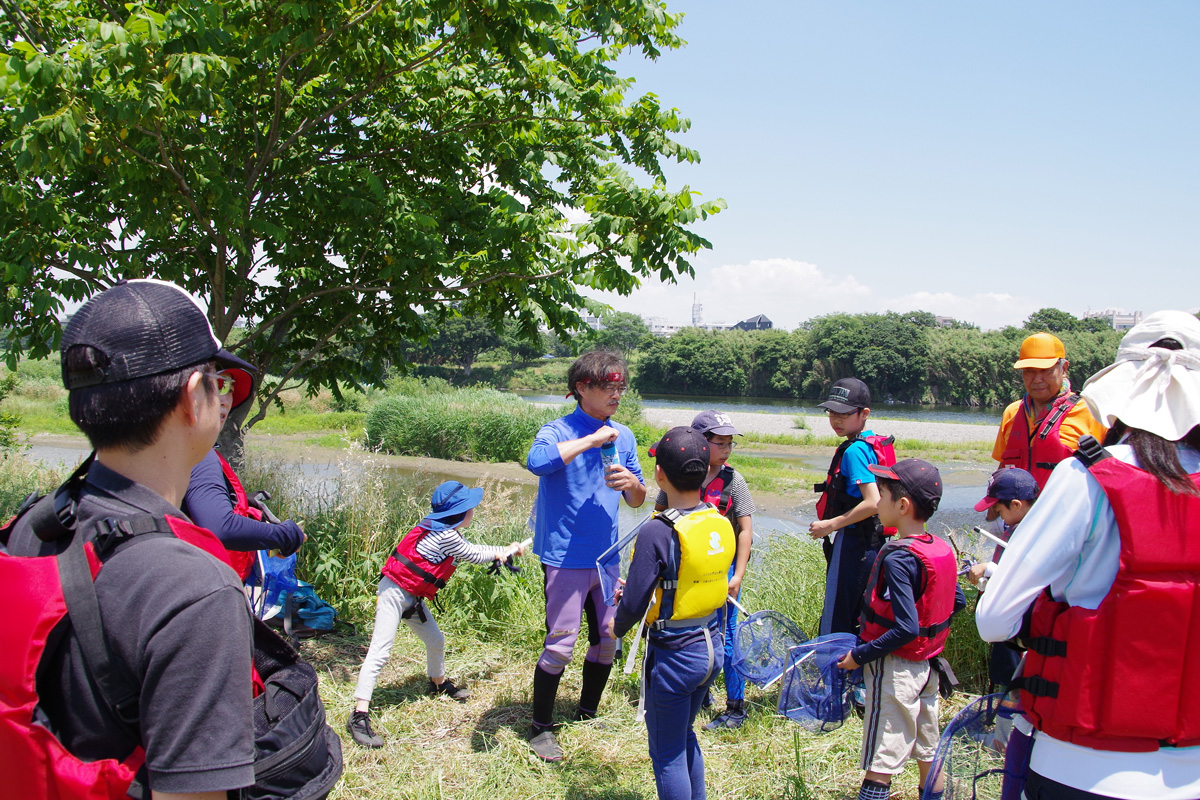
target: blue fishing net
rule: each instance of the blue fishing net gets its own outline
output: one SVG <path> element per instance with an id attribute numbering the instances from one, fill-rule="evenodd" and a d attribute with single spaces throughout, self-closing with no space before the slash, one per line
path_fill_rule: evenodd
<path id="1" fill-rule="evenodd" d="M 942 733 L 929 775 L 921 794 L 922 800 L 928 800 L 936 789 L 942 790 L 944 800 L 1000 800 L 1004 767 L 1003 740 L 998 740 L 995 729 L 1002 694 L 992 694 L 980 697 L 969 704 L 953 718 Z"/>
<path id="2" fill-rule="evenodd" d="M 749 681 L 760 686 L 769 685 L 783 676 L 789 664 L 788 655 L 791 649 L 807 640 L 807 636 L 792 620 L 775 611 L 765 610 L 748 615 L 739 621 L 733 641 L 733 667 Z"/>
<path id="3" fill-rule="evenodd" d="M 857 643 L 856 636 L 846 633 L 834 633 L 812 639 L 790 649 L 778 706 L 778 712 L 813 732 L 826 732 L 840 727 L 850 710 L 850 693 L 853 685 L 862 683 L 861 669 L 852 671 L 841 670 L 836 665 Z"/>

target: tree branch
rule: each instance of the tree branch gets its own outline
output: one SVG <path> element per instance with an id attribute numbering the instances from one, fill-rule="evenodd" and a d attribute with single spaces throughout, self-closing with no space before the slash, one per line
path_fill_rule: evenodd
<path id="1" fill-rule="evenodd" d="M 325 347 L 336 333 L 349 321 L 357 315 L 352 311 L 335 324 L 328 333 L 319 340 L 281 377 L 278 383 L 266 396 L 260 399 L 260 405 L 258 413 L 245 424 L 247 429 L 263 419 L 270 404 L 286 387 L 287 382 L 294 377 L 301 367 L 311 362 L 316 355 Z"/>

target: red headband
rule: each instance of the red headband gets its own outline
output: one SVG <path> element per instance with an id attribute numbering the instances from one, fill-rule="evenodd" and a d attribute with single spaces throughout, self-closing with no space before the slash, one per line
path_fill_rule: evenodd
<path id="1" fill-rule="evenodd" d="M 610 372 L 601 379 L 602 381 L 609 382 L 618 382 L 623 380 L 623 374 L 619 372 Z M 588 384 L 592 383 L 592 379 L 588 377 L 579 380 L 576 384 Z M 568 392 L 565 396 L 565 398 L 569 398 L 573 396 L 573 392 Z"/>

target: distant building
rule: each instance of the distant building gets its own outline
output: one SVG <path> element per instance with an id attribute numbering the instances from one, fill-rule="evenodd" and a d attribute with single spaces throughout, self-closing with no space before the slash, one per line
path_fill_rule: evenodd
<path id="1" fill-rule="evenodd" d="M 1139 311 L 1127 312 L 1120 310 L 1107 309 L 1103 311 L 1091 312 L 1085 312 L 1084 318 L 1102 318 L 1115 330 L 1120 331 L 1127 331 L 1142 321 L 1143 314 Z"/>
<path id="2" fill-rule="evenodd" d="M 954 317 L 935 315 L 935 324 L 937 327 L 950 328 L 954 326 L 955 321 Z"/>
<path id="3" fill-rule="evenodd" d="M 698 302 L 696 294 L 694 294 L 692 309 L 691 321 L 693 327 L 703 327 L 702 316 L 702 305 Z"/>
<path id="4" fill-rule="evenodd" d="M 600 316 L 588 312 L 580 314 L 583 323 L 593 330 L 599 331 L 605 329 Z"/>
<path id="5" fill-rule="evenodd" d="M 643 317 L 652 335 L 665 337 L 670 335 L 687 326 L 682 324 L 668 322 L 664 317 Z"/>
<path id="6" fill-rule="evenodd" d="M 736 323 L 732 328 L 749 331 L 754 330 L 770 330 L 773 326 L 772 321 L 764 315 L 760 314 L 746 320 Z"/>

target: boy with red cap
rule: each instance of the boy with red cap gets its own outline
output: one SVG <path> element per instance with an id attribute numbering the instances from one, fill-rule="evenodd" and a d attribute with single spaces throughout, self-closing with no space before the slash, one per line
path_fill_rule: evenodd
<path id="1" fill-rule="evenodd" d="M 922 783 L 929 772 L 938 742 L 938 696 L 943 667 L 935 661 L 944 648 L 952 615 L 966 606 L 965 598 L 957 583 L 957 562 L 952 548 L 943 540 L 927 532 L 924 525 L 939 505 L 943 486 L 937 468 L 919 459 L 905 459 L 890 467 L 871 465 L 868 469 L 876 475 L 880 497 L 877 509 L 883 525 L 897 528 L 897 534 L 881 550 L 873 566 L 864 599 L 859 644 L 837 664 L 848 671 L 864 666 L 866 693 L 861 767 L 866 771 L 858 796 L 860 800 L 888 800 L 892 776 L 902 771 L 910 755 L 917 759 Z"/>

